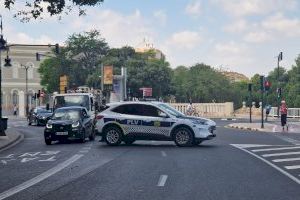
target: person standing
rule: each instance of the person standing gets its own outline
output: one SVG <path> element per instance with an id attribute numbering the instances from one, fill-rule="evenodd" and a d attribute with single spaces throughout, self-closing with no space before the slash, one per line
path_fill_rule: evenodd
<path id="1" fill-rule="evenodd" d="M 285 101 L 283 101 L 285 100 L 281 101 L 280 111 L 281 115 L 281 122 L 283 132 L 284 130 L 285 125 L 288 131 L 287 119 L 287 116 L 288 108 Z"/>
<path id="2" fill-rule="evenodd" d="M 18 108 L 17 109 L 16 103 L 13 108 L 13 115 L 16 116 L 17 116 L 17 112 Z"/>

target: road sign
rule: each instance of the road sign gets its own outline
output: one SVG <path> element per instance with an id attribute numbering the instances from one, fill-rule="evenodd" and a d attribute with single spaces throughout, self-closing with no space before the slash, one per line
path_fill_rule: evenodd
<path id="1" fill-rule="evenodd" d="M 68 76 L 66 75 L 61 75 L 60 78 L 60 93 L 63 93 L 61 94 L 65 93 L 68 83 Z"/>
<path id="2" fill-rule="evenodd" d="M 113 83 L 113 66 L 104 66 L 104 76 L 103 81 L 104 85 L 112 85 Z"/>
<path id="3" fill-rule="evenodd" d="M 152 97 L 152 88 L 141 88 L 139 89 L 143 91 L 143 97 Z"/>

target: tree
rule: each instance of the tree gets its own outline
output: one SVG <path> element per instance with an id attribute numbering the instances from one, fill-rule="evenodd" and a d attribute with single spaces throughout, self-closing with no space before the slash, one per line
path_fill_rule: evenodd
<path id="1" fill-rule="evenodd" d="M 79 10 L 79 16 L 84 15 L 85 11 L 84 6 L 95 6 L 100 4 L 105 1 L 103 0 L 38 0 L 24 1 L 20 2 L 20 1 L 16 2 L 16 0 L 4 0 L 4 7 L 10 10 L 14 9 L 18 9 L 16 13 L 15 12 L 14 17 L 20 17 L 22 22 L 26 22 L 30 20 L 31 19 L 42 19 L 42 15 L 43 13 L 47 13 L 51 16 L 58 16 L 64 13 L 67 14 L 71 12 L 74 7 L 77 7 Z M 20 9 L 17 8 L 22 8 Z"/>
<path id="2" fill-rule="evenodd" d="M 66 42 L 66 46 L 62 48 L 60 54 L 55 58 L 48 59 L 43 62 L 39 71 L 41 75 L 41 84 L 48 89 L 49 92 L 57 91 L 58 87 L 59 77 L 61 75 L 68 75 L 68 84 L 69 88 L 73 88 L 84 85 L 88 84 L 89 86 L 93 86 L 99 84 L 99 75 L 101 75 L 100 70 L 100 64 L 103 58 L 107 53 L 109 49 L 107 44 L 104 39 L 100 37 L 100 33 L 94 30 L 93 31 L 76 34 L 71 35 Z M 53 73 L 53 76 L 48 75 Z"/>

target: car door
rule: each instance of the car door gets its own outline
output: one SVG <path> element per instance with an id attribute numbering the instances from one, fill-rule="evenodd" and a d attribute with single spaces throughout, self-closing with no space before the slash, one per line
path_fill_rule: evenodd
<path id="1" fill-rule="evenodd" d="M 92 120 L 90 116 L 88 114 L 86 109 L 82 109 L 81 111 L 81 115 L 84 126 L 87 134 L 90 135 L 92 131 Z"/>
<path id="2" fill-rule="evenodd" d="M 158 108 L 152 105 L 142 105 L 141 104 L 140 109 L 142 112 L 143 118 L 142 125 L 145 132 L 149 133 L 154 137 L 158 139 L 160 138 L 169 137 L 170 135 L 171 128 L 172 124 L 171 118 L 164 112 Z"/>

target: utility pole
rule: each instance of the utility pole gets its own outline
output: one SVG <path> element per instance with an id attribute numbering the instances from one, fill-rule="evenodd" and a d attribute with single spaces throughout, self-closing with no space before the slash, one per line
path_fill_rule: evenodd
<path id="1" fill-rule="evenodd" d="M 261 127 L 263 130 L 264 126 L 264 76 L 260 76 L 261 92 L 261 104 L 262 102 L 261 107 Z"/>
<path id="2" fill-rule="evenodd" d="M 28 117 L 29 110 L 28 95 L 28 70 L 31 66 L 24 65 L 20 64 L 22 65 L 20 66 L 24 68 L 26 73 L 25 74 L 25 80 L 26 94 L 26 116 Z"/>
<path id="3" fill-rule="evenodd" d="M 249 99 L 250 103 L 249 101 L 250 105 L 249 104 L 250 111 L 250 123 L 252 123 L 252 83 L 249 83 L 248 86 L 249 95 Z"/>
<path id="4" fill-rule="evenodd" d="M 280 83 L 279 76 L 280 78 L 279 68 L 279 64 L 282 59 L 283 55 L 283 54 L 281 51 L 277 57 L 277 117 L 279 118 L 280 102 L 280 97 L 279 93 L 280 87 Z"/>

